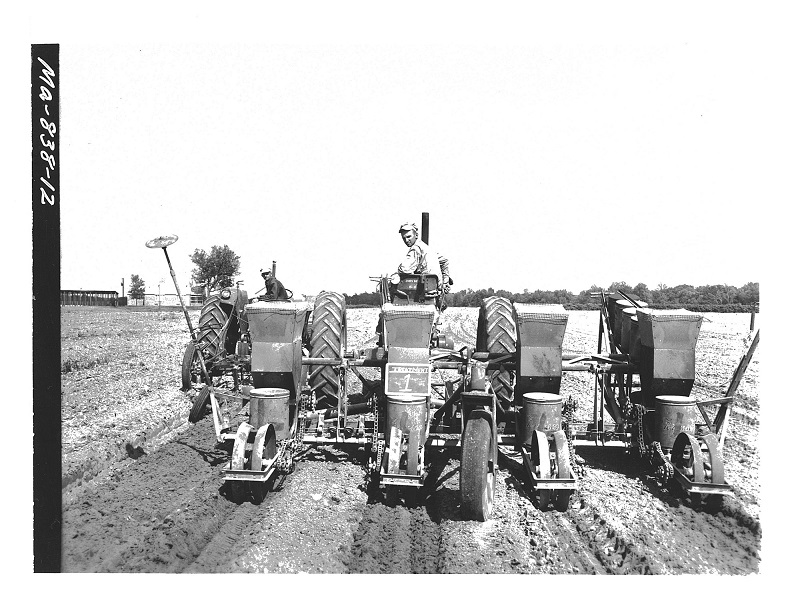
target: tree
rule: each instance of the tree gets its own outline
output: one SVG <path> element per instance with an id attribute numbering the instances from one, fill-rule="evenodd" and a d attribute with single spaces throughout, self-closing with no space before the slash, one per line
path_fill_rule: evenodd
<path id="1" fill-rule="evenodd" d="M 140 299 L 144 299 L 145 289 L 145 282 L 140 276 L 136 274 L 132 274 L 130 279 L 129 294 L 131 298 L 135 300 Z"/>
<path id="2" fill-rule="evenodd" d="M 638 296 L 639 299 L 647 303 L 652 303 L 653 297 L 646 284 L 639 282 L 633 289 L 633 293 Z"/>
<path id="3" fill-rule="evenodd" d="M 737 297 L 739 303 L 749 305 L 754 304 L 759 302 L 759 283 L 749 282 L 740 288 Z"/>
<path id="4" fill-rule="evenodd" d="M 220 246 L 214 245 L 209 253 L 197 248 L 190 257 L 197 267 L 192 272 L 192 277 L 197 284 L 208 286 L 209 291 L 232 285 L 234 276 L 240 274 L 240 257 L 226 245 Z"/>
<path id="5" fill-rule="evenodd" d="M 614 293 L 618 291 L 621 291 L 626 294 L 630 294 L 633 293 L 633 288 L 624 281 L 614 282 L 606 289 Z"/>

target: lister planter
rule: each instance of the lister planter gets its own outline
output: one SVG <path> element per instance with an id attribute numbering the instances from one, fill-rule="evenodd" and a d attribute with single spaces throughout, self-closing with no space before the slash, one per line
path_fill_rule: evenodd
<path id="1" fill-rule="evenodd" d="M 722 451 L 726 434 L 731 403 L 759 340 L 759 332 L 755 333 L 749 349 L 741 359 L 724 397 L 700 401 L 691 395 L 695 379 L 695 349 L 703 319 L 702 315 L 682 310 L 653 310 L 632 296 L 617 292 L 612 294 L 600 293 L 601 309 L 597 354 L 573 358 L 573 362 L 590 365 L 595 373 L 594 420 L 588 424 L 572 424 L 571 429 L 578 440 L 603 445 L 624 444 L 645 460 L 664 484 L 678 484 L 696 507 L 719 508 L 724 496 L 732 496 L 732 488 L 725 481 Z M 612 418 L 611 425 L 603 422 L 604 408 Z M 709 416 L 709 408 L 718 409 L 713 419 Z"/>
<path id="2" fill-rule="evenodd" d="M 323 365 L 340 375 L 327 398 L 317 395 L 311 380 L 312 402 L 327 404 L 328 408 L 301 412 L 303 443 L 320 444 L 363 445 L 369 449 L 369 468 L 378 486 L 408 491 L 422 487 L 426 478 L 426 449 L 448 447 L 461 447 L 460 483 L 463 513 L 466 517 L 485 521 L 492 513 L 495 474 L 499 454 L 522 455 L 542 508 L 553 498 L 556 507 L 565 508 L 576 481 L 571 469 L 566 436 L 562 428 L 559 389 L 562 366 L 561 347 L 567 315 L 561 306 L 514 306 L 496 297 L 485 302 L 478 328 L 478 347 L 454 350 L 450 339 L 438 331 L 437 280 L 432 274 L 378 279 L 384 300 L 379 318 L 379 346 L 300 360 L 312 370 Z M 348 405 L 346 370 L 352 370 L 361 378 L 368 393 L 365 403 Z M 341 323 L 317 325 L 316 317 L 311 326 L 311 344 L 329 330 L 342 332 Z M 364 367 L 380 368 L 381 378 L 377 383 L 366 380 L 358 369 Z M 518 328 L 525 343 L 519 351 L 502 348 L 504 337 L 516 341 Z M 504 385 L 503 378 L 518 375 L 518 404 L 513 390 Z M 316 301 L 325 303 L 330 294 L 324 292 Z M 513 394 L 504 400 L 497 391 Z"/>
<path id="3" fill-rule="evenodd" d="M 540 509 L 566 510 L 577 486 L 573 445 L 623 445 L 647 460 L 661 479 L 679 484 L 697 505 L 717 506 L 732 490 L 725 480 L 721 453 L 730 403 L 758 339 L 742 361 L 725 398 L 697 402 L 691 395 L 694 378 L 694 353 L 702 317 L 685 311 L 654 311 L 630 295 L 602 293 L 597 352 L 565 354 L 562 349 L 569 315 L 562 306 L 515 303 L 496 295 L 483 300 L 479 312 L 475 347 L 455 348 L 450 336 L 439 331 L 443 292 L 435 274 L 396 275 L 376 278 L 382 302 L 374 347 L 347 349 L 347 312 L 343 294 L 323 290 L 312 302 L 249 300 L 237 290 L 207 305 L 223 312 L 212 321 L 226 326 L 210 337 L 196 333 L 186 312 L 192 339 L 186 353 L 191 386 L 201 386 L 192 411 L 195 419 L 210 406 L 217 442 L 232 442 L 231 457 L 222 474 L 233 499 L 261 501 L 277 475 L 289 473 L 298 451 L 311 444 L 363 448 L 370 481 L 390 494 L 411 494 L 426 485 L 432 449 L 460 449 L 461 511 L 467 519 L 486 520 L 492 515 L 496 472 L 500 458 L 516 464 L 526 477 L 530 495 Z M 561 395 L 562 378 L 577 370 L 594 374 L 595 393 L 592 421 L 575 422 Z M 178 237 L 160 237 L 147 244 L 166 250 Z M 349 374 L 362 382 L 361 392 L 348 392 Z M 247 418 L 237 425 L 232 417 L 247 405 Z M 422 240 L 427 242 L 427 214 L 423 214 Z M 706 412 L 708 406 L 720 407 L 713 421 Z M 705 421 L 695 425 L 695 408 Z M 367 367 L 379 378 L 367 378 Z"/>

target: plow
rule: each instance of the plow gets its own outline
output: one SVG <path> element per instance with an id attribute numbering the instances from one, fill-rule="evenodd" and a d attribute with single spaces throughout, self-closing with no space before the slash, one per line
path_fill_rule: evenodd
<path id="1" fill-rule="evenodd" d="M 213 292 L 201 310 L 197 329 L 182 306 L 191 335 L 182 364 L 183 389 L 199 388 L 189 418 L 196 423 L 210 408 L 216 442 L 232 446 L 222 477 L 232 501 L 260 503 L 279 476 L 289 474 L 303 448 L 322 445 L 363 450 L 368 483 L 389 495 L 412 498 L 427 484 L 431 453 L 451 449 L 460 453 L 461 513 L 467 519 L 484 521 L 492 517 L 496 474 L 500 460 L 523 472 L 529 496 L 541 510 L 566 511 L 579 484 L 575 469 L 575 449 L 583 445 L 621 446 L 638 456 L 661 483 L 681 489 L 696 507 L 718 508 L 724 497 L 734 494 L 724 478 L 723 447 L 735 392 L 758 342 L 757 332 L 722 399 L 698 400 L 691 395 L 695 377 L 694 352 L 703 316 L 683 310 L 654 310 L 631 294 L 599 292 L 600 318 L 597 349 L 583 354 L 563 353 L 568 313 L 561 305 L 514 303 L 501 296 L 486 297 L 480 306 L 475 345 L 456 348 L 449 334 L 440 331 L 443 293 L 436 274 L 376 276 L 381 305 L 375 346 L 348 350 L 346 297 L 337 292 L 323 291 L 312 301 L 250 299 L 238 285 Z M 590 372 L 594 378 L 593 419 L 575 422 L 565 405 L 560 385 L 569 372 Z M 162 248 L 181 299 L 166 247 L 178 240 L 174 234 L 150 240 L 147 247 Z M 427 214 L 423 214 L 422 240 L 427 243 Z M 362 384 L 360 393 L 348 390 L 357 380 Z M 246 420 L 234 420 L 246 406 Z"/>

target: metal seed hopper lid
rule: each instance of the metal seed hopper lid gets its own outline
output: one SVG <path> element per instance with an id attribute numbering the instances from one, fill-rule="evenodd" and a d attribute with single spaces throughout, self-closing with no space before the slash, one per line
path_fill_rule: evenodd
<path id="1" fill-rule="evenodd" d="M 647 308 L 638 308 L 637 313 L 639 320 L 646 322 L 692 321 L 703 321 L 703 316 L 699 314 L 691 312 L 683 308 L 677 309 L 662 310 Z"/>
<path id="2" fill-rule="evenodd" d="M 559 324 L 567 323 L 568 314 L 562 305 L 556 304 L 536 304 L 514 303 L 516 314 L 517 323 L 532 322 L 549 322 Z"/>
<path id="3" fill-rule="evenodd" d="M 630 307 L 638 307 L 636 306 L 643 308 L 648 307 L 648 303 L 637 299 L 635 300 L 635 304 L 632 302 L 625 299 L 620 299 L 615 302 L 616 306 L 622 308 L 623 310 Z"/>
<path id="4" fill-rule="evenodd" d="M 399 403 L 417 403 L 422 402 L 426 400 L 426 396 L 422 395 L 406 394 L 387 394 L 386 396 L 389 401 Z"/>
<path id="5" fill-rule="evenodd" d="M 313 310 L 311 304 L 305 301 L 299 302 L 275 301 L 259 301 L 246 305 L 245 308 L 248 313 L 253 314 L 267 313 L 272 314 L 284 314 L 293 315 Z"/>
<path id="6" fill-rule="evenodd" d="M 255 388 L 250 390 L 250 396 L 260 398 L 281 398 L 290 396 L 290 391 L 286 389 L 280 388 Z"/>
<path id="7" fill-rule="evenodd" d="M 692 396 L 668 395 L 659 395 L 655 397 L 657 401 L 675 404 L 683 404 L 687 405 L 696 403 L 696 398 Z"/>
<path id="8" fill-rule="evenodd" d="M 435 307 L 432 305 L 397 305 L 389 303 L 382 304 L 382 311 L 387 318 L 404 317 L 424 317 L 433 316 L 435 312 Z"/>
<path id="9" fill-rule="evenodd" d="M 534 402 L 545 403 L 555 403 L 562 402 L 563 400 L 562 396 L 557 394 L 548 393 L 542 392 L 531 392 L 523 394 L 523 398 L 528 401 Z"/>

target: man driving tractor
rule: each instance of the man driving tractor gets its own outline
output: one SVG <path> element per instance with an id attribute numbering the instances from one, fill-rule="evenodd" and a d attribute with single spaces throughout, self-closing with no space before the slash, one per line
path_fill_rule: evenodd
<path id="1" fill-rule="evenodd" d="M 265 293 L 259 297 L 267 301 L 278 300 L 288 300 L 289 298 L 285 288 L 281 282 L 274 277 L 271 269 L 261 269 L 261 275 L 265 282 Z"/>
<path id="2" fill-rule="evenodd" d="M 449 262 L 447 258 L 434 250 L 419 238 L 417 224 L 408 222 L 401 225 L 399 231 L 408 251 L 405 257 L 398 267 L 398 274 L 405 275 L 428 273 L 435 274 L 439 279 L 439 286 L 441 294 L 441 309 L 443 310 L 447 307 L 443 296 L 449 292 L 452 281 L 449 274 Z"/>

